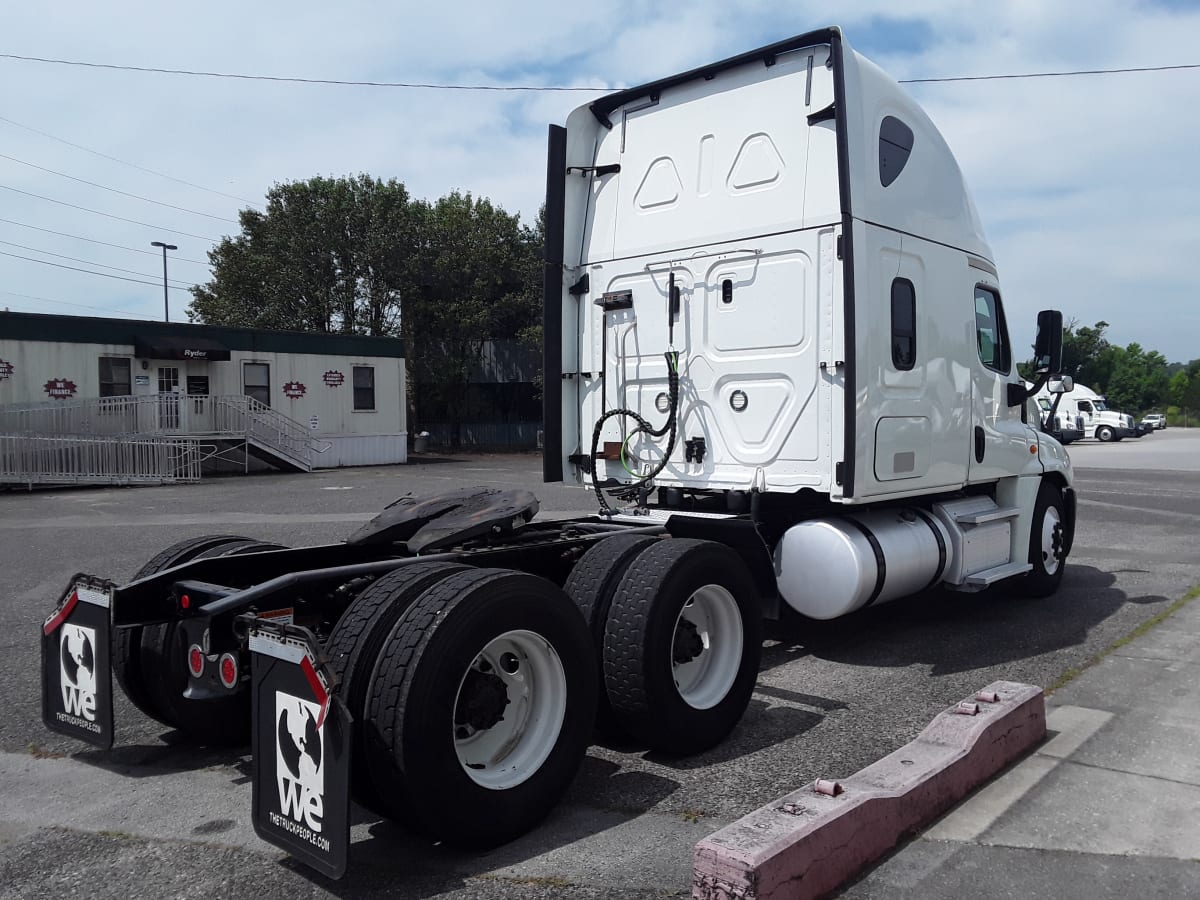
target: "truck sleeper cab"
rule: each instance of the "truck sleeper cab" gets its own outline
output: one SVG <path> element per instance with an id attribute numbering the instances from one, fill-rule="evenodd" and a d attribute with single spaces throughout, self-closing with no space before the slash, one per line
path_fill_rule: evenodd
<path id="1" fill-rule="evenodd" d="M 1063 448 L 1025 410 L 1026 391 L 1016 371 L 996 267 L 975 208 L 952 153 L 926 114 L 891 78 L 849 47 L 838 30 L 829 28 L 604 98 L 574 111 L 563 128 L 550 129 L 545 366 L 547 376 L 545 478 L 592 485 L 604 507 L 606 486 L 618 500 L 644 500 L 661 519 L 706 513 L 689 532 L 718 538 L 729 519 L 751 519 L 773 563 L 769 581 L 796 611 L 822 619 L 938 582 L 969 591 L 1041 567 L 1043 554 L 1030 554 L 1030 537 L 1045 532 L 1045 554 L 1059 554 L 1073 521 L 1070 462 Z M 828 565 L 816 580 L 812 570 L 829 540 L 843 540 L 859 572 L 840 595 Z M 898 579 L 896 561 L 880 548 L 894 539 L 920 560 L 919 575 Z M 1054 528 L 1037 519 L 1044 494 L 1060 508 Z M 1049 317 L 1043 351 L 1060 338 Z M 1058 361 L 1044 355 L 1039 388 Z"/>

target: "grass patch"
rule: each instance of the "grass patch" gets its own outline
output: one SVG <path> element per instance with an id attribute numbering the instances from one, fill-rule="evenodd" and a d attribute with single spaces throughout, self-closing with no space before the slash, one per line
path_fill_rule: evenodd
<path id="1" fill-rule="evenodd" d="M 706 815 L 703 810 L 693 809 L 687 809 L 682 812 L 682 818 L 687 822 L 693 824 L 697 823 Z"/>
<path id="2" fill-rule="evenodd" d="M 1052 684 L 1045 691 L 1046 695 L 1050 695 L 1068 684 L 1084 672 L 1094 666 L 1109 655 L 1156 627 L 1196 598 L 1200 597 L 1200 585 L 1196 585 L 1181 598 L 1135 628 L 1128 634 L 1120 638 L 1079 666 L 1068 669 Z"/>
<path id="3" fill-rule="evenodd" d="M 58 759 L 65 758 L 67 754 L 57 751 L 53 751 L 33 742 L 29 742 L 27 750 L 31 756 L 36 759 Z"/>

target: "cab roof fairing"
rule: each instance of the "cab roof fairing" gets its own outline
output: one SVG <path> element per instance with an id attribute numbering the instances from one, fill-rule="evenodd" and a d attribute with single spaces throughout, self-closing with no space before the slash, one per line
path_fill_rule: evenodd
<path id="1" fill-rule="evenodd" d="M 980 218 L 955 156 L 927 113 L 893 78 L 850 46 L 836 26 L 806 33 L 691 70 L 608 95 L 578 107 L 568 118 L 568 158 L 574 166 L 583 158 L 591 166 L 601 132 L 613 126 L 612 113 L 627 104 L 658 96 L 674 87 L 699 79 L 711 79 L 726 70 L 750 64 L 771 64 L 782 54 L 822 45 L 841 44 L 842 72 L 847 109 L 839 112 L 839 121 L 846 123 L 851 214 L 856 218 L 965 250 L 994 264 L 994 258 Z M 913 152 L 900 176 L 885 189 L 879 178 L 879 131 L 883 117 L 892 115 L 904 122 L 914 133 Z M 566 263 L 578 264 L 580 217 L 567 215 Z"/>
<path id="2" fill-rule="evenodd" d="M 873 62 L 844 44 L 843 75 L 849 108 L 843 118 L 846 123 L 853 216 L 858 219 L 955 247 L 994 263 L 994 258 L 972 197 L 953 152 L 924 109 L 896 81 Z M 879 140 L 881 123 L 886 116 L 895 116 L 914 132 L 912 154 L 898 177 L 887 187 L 882 186 L 879 169 Z"/>

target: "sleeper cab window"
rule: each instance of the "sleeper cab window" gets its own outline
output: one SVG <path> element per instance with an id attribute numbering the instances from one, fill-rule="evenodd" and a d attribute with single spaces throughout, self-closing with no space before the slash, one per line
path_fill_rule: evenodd
<path id="1" fill-rule="evenodd" d="M 908 126 L 896 117 L 886 115 L 881 122 L 879 133 L 879 174 L 881 185 L 886 188 L 892 184 L 905 168 L 912 150 L 914 141 L 914 134 Z"/>
<path id="2" fill-rule="evenodd" d="M 375 391 L 374 368 L 370 366 L 353 366 L 353 410 L 358 411 L 375 411 Z"/>
<path id="3" fill-rule="evenodd" d="M 1011 360 L 1002 305 L 998 294 L 992 289 L 981 286 L 975 286 L 975 315 L 977 330 L 977 340 L 979 356 L 985 366 L 1001 374 L 1008 374 L 1011 368 Z"/>
<path id="4" fill-rule="evenodd" d="M 913 369 L 916 357 L 916 341 L 915 290 L 911 281 L 903 278 L 897 278 L 892 281 L 891 294 L 891 353 L 893 366 L 898 370 L 905 371 Z"/>

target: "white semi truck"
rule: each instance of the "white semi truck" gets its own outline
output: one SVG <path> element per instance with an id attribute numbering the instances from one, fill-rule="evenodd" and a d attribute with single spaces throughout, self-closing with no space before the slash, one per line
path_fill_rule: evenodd
<path id="1" fill-rule="evenodd" d="M 1070 391 L 1062 393 L 1056 412 L 1068 420 L 1077 419 L 1082 425 L 1083 437 L 1096 439 L 1103 442 L 1118 441 L 1126 437 L 1140 437 L 1146 432 L 1139 429 L 1132 416 L 1122 412 L 1108 409 L 1106 398 L 1084 385 L 1073 383 Z M 1050 389 L 1058 385 L 1057 381 L 1048 381 L 1039 391 L 1037 395 L 1039 402 L 1044 405 L 1051 403 L 1055 395 Z"/>
<path id="2" fill-rule="evenodd" d="M 596 727 L 667 754 L 691 754 L 715 745 L 741 720 L 758 674 L 763 617 L 833 618 L 936 586 L 1046 596 L 1057 590 L 1072 543 L 1076 508 L 1069 457 L 1045 431 L 1015 368 L 996 266 L 954 156 L 928 117 L 902 89 L 829 27 L 588 103 L 549 133 L 545 291 L 545 481 L 571 480 L 596 492 L 598 514 L 565 521 L 538 522 L 532 493 L 481 489 L 397 502 L 342 543 L 291 550 L 225 534 L 183 541 L 156 556 L 124 586 L 82 574 L 71 581 L 43 629 L 43 718 L 49 728 L 107 747 L 113 742 L 111 672 L 142 712 L 203 741 L 253 739 L 255 825 L 261 835 L 331 876 L 346 869 L 349 797 L 449 843 L 490 847 L 536 825 L 569 786 Z M 1049 310 L 1038 315 L 1036 390 L 1060 367 L 1062 316 Z"/>

